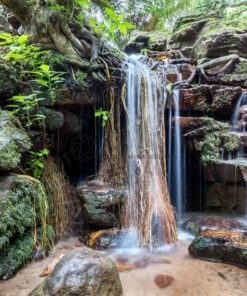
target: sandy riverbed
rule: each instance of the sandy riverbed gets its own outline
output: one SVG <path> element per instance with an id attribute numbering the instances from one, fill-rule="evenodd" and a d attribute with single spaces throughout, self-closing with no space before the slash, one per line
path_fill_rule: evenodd
<path id="1" fill-rule="evenodd" d="M 188 249 L 189 241 L 182 241 L 177 248 L 167 253 L 162 252 L 158 255 L 153 255 L 157 258 L 166 259 L 171 263 L 150 263 L 146 268 L 139 268 L 134 270 L 121 272 L 120 275 L 123 286 L 124 296 L 162 296 L 166 295 L 171 296 L 247 296 L 247 270 L 226 264 L 208 262 L 191 258 L 188 254 Z M 39 276 L 42 271 L 54 258 L 54 257 L 78 247 L 80 243 L 77 238 L 73 237 L 62 240 L 58 243 L 49 257 L 42 261 L 32 263 L 27 265 L 19 271 L 15 277 L 7 281 L 0 281 L 0 296 L 27 296 L 34 288 L 40 284 L 43 279 Z M 154 278 L 156 274 L 165 274 L 173 276 L 175 280 L 170 286 L 163 289 L 158 288 L 154 282 Z M 132 254 L 131 258 L 135 259 L 147 257 L 147 254 Z M 121 256 L 130 256 L 128 254 L 122 253 Z M 121 255 L 114 254 L 113 258 Z"/>

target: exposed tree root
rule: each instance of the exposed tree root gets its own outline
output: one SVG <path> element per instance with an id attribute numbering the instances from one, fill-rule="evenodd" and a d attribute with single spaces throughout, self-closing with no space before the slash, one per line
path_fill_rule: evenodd
<path id="1" fill-rule="evenodd" d="M 247 59 L 240 57 L 239 56 L 235 54 L 230 54 L 232 55 L 225 56 L 218 58 L 213 59 L 207 62 L 202 63 L 197 65 L 193 72 L 191 73 L 190 77 L 186 80 L 181 81 L 174 84 L 173 83 L 173 87 L 177 87 L 178 86 L 183 87 L 183 86 L 187 87 L 191 85 L 191 84 L 197 76 L 198 77 L 202 78 L 208 82 L 217 81 L 218 75 L 229 72 L 230 68 L 231 70 L 235 64 L 243 61 L 247 61 Z M 207 70 L 223 65 L 223 67 L 211 73 L 206 73 L 206 69 Z"/>

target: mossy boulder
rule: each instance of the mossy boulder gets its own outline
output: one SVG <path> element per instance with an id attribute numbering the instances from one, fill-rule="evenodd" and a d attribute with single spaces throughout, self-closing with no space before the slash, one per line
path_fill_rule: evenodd
<path id="1" fill-rule="evenodd" d="M 82 202 L 82 209 L 85 218 L 85 222 L 91 225 L 94 225 L 102 227 L 110 227 L 119 225 L 119 215 L 120 209 L 122 204 L 125 199 L 125 191 L 120 189 L 114 189 L 111 185 L 104 183 L 95 180 L 83 185 L 77 187 L 77 191 L 78 195 Z"/>
<path id="2" fill-rule="evenodd" d="M 243 62 L 238 63 L 230 74 L 224 73 L 219 75 L 219 81 L 223 84 L 225 84 L 235 86 L 247 87 L 247 62 L 241 61 Z"/>
<path id="3" fill-rule="evenodd" d="M 190 56 L 192 51 L 193 47 L 201 33 L 207 25 L 209 23 L 218 19 L 218 15 L 215 13 L 211 13 L 206 15 L 204 14 L 197 14 L 179 18 L 174 25 L 173 32 L 171 37 L 169 41 L 169 49 L 181 49 L 185 56 Z"/>
<path id="4" fill-rule="evenodd" d="M 195 95 L 196 99 L 193 107 L 194 111 L 199 111 L 203 113 L 208 113 L 213 112 L 213 113 L 227 116 L 231 115 L 237 101 L 240 97 L 242 93 L 241 87 L 230 87 L 218 85 L 212 85 L 203 84 L 199 85 L 194 85 L 192 89 L 194 95 Z"/>
<path id="5" fill-rule="evenodd" d="M 39 181 L 28 176 L 19 175 L 0 176 L 0 278 L 8 278 L 14 274 L 18 268 L 28 260 L 32 254 L 35 242 L 34 233 L 35 227 L 38 236 L 42 239 L 44 235 L 41 229 L 42 224 L 41 219 L 41 210 L 43 218 L 46 211 L 47 211 L 43 193 L 42 185 Z M 54 235 L 52 230 L 47 227 L 50 237 Z"/>
<path id="6" fill-rule="evenodd" d="M 122 287 L 116 265 L 112 260 L 99 253 L 87 248 L 81 248 L 83 249 L 78 249 L 66 254 L 57 264 L 48 278 L 35 290 L 28 296 L 68 296 L 72 295 L 89 296 L 120 296 L 122 293 Z"/>
<path id="7" fill-rule="evenodd" d="M 242 57 L 247 58 L 247 24 L 246 20 L 238 21 L 234 20 L 232 21 L 216 20 L 207 24 L 207 26 L 203 29 L 199 35 L 197 40 L 193 47 L 192 56 L 197 59 L 206 58 L 215 58 L 231 54 L 236 54 Z"/>
<path id="8" fill-rule="evenodd" d="M 140 53 L 143 49 L 147 49 L 153 51 L 165 51 L 167 48 L 167 37 L 168 36 L 163 33 L 157 32 L 149 32 L 133 31 L 131 34 L 130 39 L 125 48 L 125 52 L 128 53 Z"/>
<path id="9" fill-rule="evenodd" d="M 247 267 L 247 228 L 242 224 L 234 220 L 229 218 L 217 217 L 210 217 L 199 222 L 199 230 L 197 235 L 189 247 L 189 253 L 194 257 L 212 261 L 215 261 L 229 263 L 240 266 Z"/>
<path id="10" fill-rule="evenodd" d="M 16 168 L 19 164 L 21 160 L 22 153 L 28 151 L 31 147 L 31 143 L 29 138 L 18 119 L 11 115 L 6 111 L 0 110 L 0 171 L 8 171 Z"/>
<path id="11" fill-rule="evenodd" d="M 240 97 L 242 93 L 242 91 L 241 87 L 220 87 L 220 88 L 216 90 L 213 97 L 213 101 L 211 107 L 212 112 L 228 116 L 232 115 L 232 113 L 236 103 Z"/>

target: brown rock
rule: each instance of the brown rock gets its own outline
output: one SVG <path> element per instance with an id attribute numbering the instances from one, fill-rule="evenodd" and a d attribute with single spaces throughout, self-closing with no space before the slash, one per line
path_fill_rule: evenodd
<path id="1" fill-rule="evenodd" d="M 171 276 L 162 274 L 159 274 L 155 276 L 154 281 L 159 288 L 164 288 L 172 284 L 172 283 L 175 279 Z"/>

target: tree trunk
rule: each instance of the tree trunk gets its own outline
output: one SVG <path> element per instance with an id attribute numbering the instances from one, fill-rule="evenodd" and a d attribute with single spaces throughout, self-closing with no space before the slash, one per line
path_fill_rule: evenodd
<path id="1" fill-rule="evenodd" d="M 67 62 L 82 68 L 89 68 L 91 63 L 87 60 L 91 58 L 95 35 L 89 27 L 88 28 L 84 22 L 84 34 L 78 34 L 81 30 L 76 21 L 76 16 L 74 12 L 73 1 L 69 1 L 61 0 L 57 1 L 59 5 L 62 5 L 66 8 L 60 10 L 50 9 L 48 4 L 40 0 L 29 1 L 27 0 L 0 0 L 0 2 L 7 7 L 10 11 L 14 13 L 16 17 L 20 22 L 24 29 L 25 33 L 31 36 L 31 41 L 35 43 L 39 46 L 46 49 L 56 49 L 63 54 Z"/>

